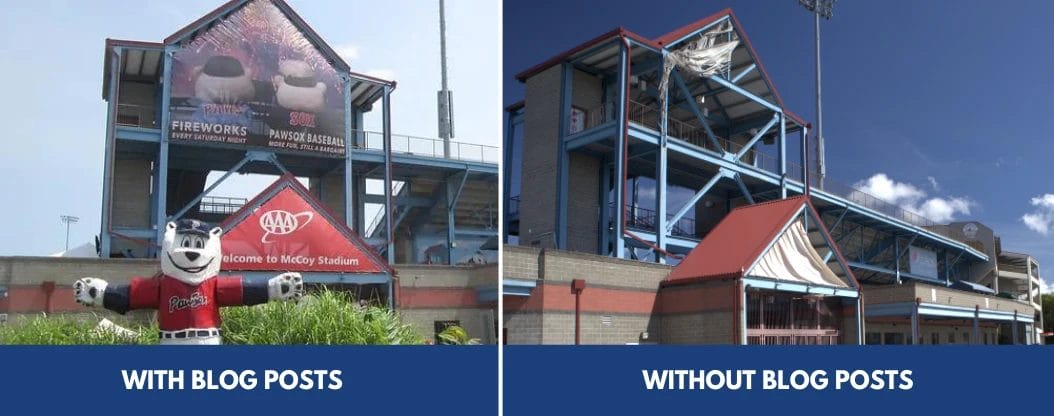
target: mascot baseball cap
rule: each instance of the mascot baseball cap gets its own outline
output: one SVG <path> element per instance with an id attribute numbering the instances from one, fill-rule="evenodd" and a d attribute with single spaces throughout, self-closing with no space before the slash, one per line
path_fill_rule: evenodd
<path id="1" fill-rule="evenodd" d="M 176 222 L 176 228 L 175 232 L 178 234 L 196 234 L 205 236 L 209 235 L 210 228 L 209 224 L 198 220 L 190 219 L 183 219 Z"/>

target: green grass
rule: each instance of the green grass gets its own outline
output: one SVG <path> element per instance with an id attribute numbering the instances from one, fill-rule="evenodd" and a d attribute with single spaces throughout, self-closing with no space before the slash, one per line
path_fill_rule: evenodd
<path id="1" fill-rule="evenodd" d="M 306 297 L 298 305 L 291 302 L 272 302 L 251 307 L 229 307 L 221 309 L 225 344 L 291 345 L 296 344 L 360 344 L 379 345 L 422 344 L 425 340 L 410 325 L 402 322 L 398 314 L 386 308 L 369 306 L 360 308 L 346 293 L 323 290 Z M 137 337 L 123 338 L 109 331 L 98 331 L 94 328 L 101 319 L 98 315 L 90 317 L 66 315 L 40 315 L 21 319 L 15 322 L 0 326 L 0 344 L 47 345 L 89 345 L 154 344 L 158 343 L 156 324 L 149 326 L 121 324 L 137 332 Z"/>

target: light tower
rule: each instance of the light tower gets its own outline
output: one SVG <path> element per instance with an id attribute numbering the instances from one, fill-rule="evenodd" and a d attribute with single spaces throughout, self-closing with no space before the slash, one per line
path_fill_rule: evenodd
<path id="1" fill-rule="evenodd" d="M 453 114 L 452 105 L 452 92 L 448 90 L 446 54 L 445 31 L 445 4 L 444 0 L 439 0 L 440 29 L 441 65 L 441 89 L 438 93 L 438 132 L 439 136 L 443 141 L 443 157 L 446 158 L 450 157 L 450 140 L 454 134 Z"/>
<path id="2" fill-rule="evenodd" d="M 817 159 L 819 178 L 819 187 L 823 190 L 826 174 L 825 151 L 825 145 L 822 127 L 822 115 L 821 72 L 820 49 L 820 17 L 830 20 L 833 15 L 833 9 L 834 3 L 838 0 L 798 0 L 798 3 L 814 14 L 815 22 L 815 46 L 816 84 L 816 130 L 818 153 Z"/>
<path id="3" fill-rule="evenodd" d="M 66 225 L 66 229 L 65 248 L 64 250 L 68 251 L 69 247 L 69 235 L 70 225 L 79 221 L 79 217 L 68 215 L 60 215 L 60 221 Z"/>

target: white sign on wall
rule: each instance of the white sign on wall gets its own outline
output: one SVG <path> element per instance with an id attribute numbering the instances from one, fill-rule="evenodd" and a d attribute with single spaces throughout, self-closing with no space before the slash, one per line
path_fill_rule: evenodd
<path id="1" fill-rule="evenodd" d="M 586 112 L 583 110 L 576 107 L 572 107 L 570 119 L 569 134 L 574 134 L 585 130 L 586 118 Z"/>
<path id="2" fill-rule="evenodd" d="M 909 272 L 916 275 L 938 279 L 937 258 L 936 253 L 930 250 L 925 249 L 913 246 L 909 246 Z"/>

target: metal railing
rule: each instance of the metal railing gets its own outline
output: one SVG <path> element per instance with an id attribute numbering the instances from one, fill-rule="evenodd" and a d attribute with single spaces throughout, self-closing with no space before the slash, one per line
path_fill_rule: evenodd
<path id="1" fill-rule="evenodd" d="M 199 212 L 205 214 L 218 214 L 229 215 L 234 213 L 247 203 L 247 198 L 211 196 L 204 196 L 199 205 Z"/>
<path id="2" fill-rule="evenodd" d="M 145 105 L 117 103 L 116 125 L 150 128 L 157 128 L 157 111 L 156 106 L 150 105 Z"/>
<path id="3" fill-rule="evenodd" d="M 830 178 L 825 178 L 821 189 L 818 178 L 820 174 L 810 167 L 809 180 L 812 187 L 842 198 L 861 206 L 885 215 L 919 227 L 926 227 L 933 232 L 960 241 L 960 237 L 952 235 L 939 228 L 931 228 L 941 224 L 913 211 L 906 209 L 895 203 L 882 199 L 856 187 Z M 720 156 L 725 152 L 737 153 L 742 149 L 744 144 L 734 142 L 718 136 L 716 140 L 724 149 L 716 149 L 703 128 L 677 119 L 668 119 L 668 132 L 671 138 L 687 142 Z M 629 116 L 630 122 L 658 131 L 659 127 L 659 114 L 656 108 L 631 100 Z M 751 149 L 739 160 L 760 170 L 779 175 L 779 165 L 777 156 Z M 787 162 L 788 179 L 800 183 L 804 182 L 800 164 Z"/>
<path id="4" fill-rule="evenodd" d="M 385 211 L 382 206 L 374 215 L 367 227 L 365 235 L 372 237 L 380 226 L 387 213 Z M 393 182 L 392 187 L 392 194 L 393 198 L 403 195 L 403 191 L 410 189 L 405 186 L 406 182 Z M 393 211 L 398 208 L 393 202 Z M 401 209 L 412 209 L 409 207 L 404 207 Z"/>
<path id="5" fill-rule="evenodd" d="M 656 212 L 652 209 L 643 208 L 639 206 L 635 207 L 631 204 L 626 204 L 626 227 L 633 228 L 649 231 L 656 231 Z M 698 238 L 695 227 L 695 220 L 691 218 L 682 217 L 675 222 L 670 234 L 679 237 Z M 675 214 L 671 213 L 667 213 L 667 220 L 672 219 Z M 614 208 L 614 203 L 610 205 Z"/>
<path id="6" fill-rule="evenodd" d="M 453 141 L 449 142 L 450 150 L 448 155 L 444 155 L 444 143 L 442 139 L 396 134 L 392 134 L 392 152 L 397 153 L 455 160 L 498 164 L 501 159 L 501 151 L 499 147 Z M 375 131 L 353 130 L 355 148 L 383 151 L 383 132 Z"/>

